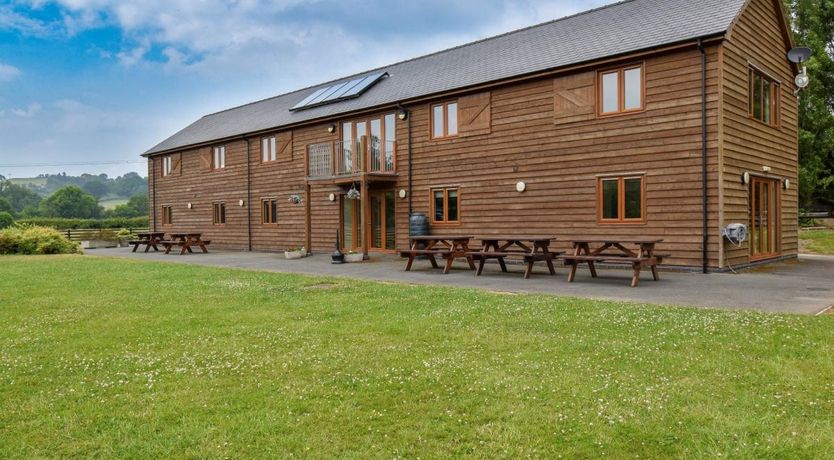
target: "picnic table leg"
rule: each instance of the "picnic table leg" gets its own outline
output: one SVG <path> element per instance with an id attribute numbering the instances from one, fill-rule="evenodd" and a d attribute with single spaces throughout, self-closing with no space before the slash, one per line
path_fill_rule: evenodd
<path id="1" fill-rule="evenodd" d="M 588 261 L 587 263 L 592 277 L 595 278 L 597 277 L 597 273 L 595 267 L 595 263 L 592 261 Z M 582 246 L 585 255 L 589 255 L 591 254 L 590 250 L 589 245 L 588 243 L 583 243 Z"/>
<path id="2" fill-rule="evenodd" d="M 553 262 L 553 258 L 549 255 L 547 255 L 546 258 L 546 263 L 548 267 L 549 271 L 551 275 L 556 275 L 556 273 Z"/>
<path id="3" fill-rule="evenodd" d="M 478 266 L 476 273 L 476 276 L 480 276 L 482 273 L 485 263 L 486 258 L 484 257 L 479 257 L 479 261 Z"/>
<path id="4" fill-rule="evenodd" d="M 206 246 L 201 242 L 199 246 L 201 249 L 203 253 L 208 253 Z"/>
<path id="5" fill-rule="evenodd" d="M 533 269 L 533 266 L 534 262 L 532 258 L 528 260 L 527 266 L 525 271 L 524 276 L 525 279 L 529 279 Z"/>
<path id="6" fill-rule="evenodd" d="M 454 259 L 453 255 L 450 254 L 446 259 L 445 268 L 444 266 L 443 274 L 447 274 L 450 272 Z"/>
<path id="7" fill-rule="evenodd" d="M 639 277 L 641 269 L 642 264 L 638 262 L 634 262 L 633 267 L 634 271 L 631 286 L 632 288 L 637 287 L 637 286 L 639 282 Z"/>
<path id="8" fill-rule="evenodd" d="M 136 253 L 135 252 L 137 251 L 139 244 L 134 244 L 133 247 L 132 252 Z"/>
<path id="9" fill-rule="evenodd" d="M 148 253 L 151 247 L 151 243 L 150 242 L 146 244 L 146 247 L 144 251 L 146 253 Z"/>
<path id="10" fill-rule="evenodd" d="M 171 249 L 173 246 L 174 245 L 170 244 L 166 246 L 166 249 L 164 253 L 166 255 L 170 254 Z"/>
<path id="11" fill-rule="evenodd" d="M 439 268 L 439 266 L 434 255 L 432 254 L 427 254 L 427 256 L 433 268 L 435 269 Z"/>
<path id="12" fill-rule="evenodd" d="M 182 246 L 181 250 L 180 255 L 183 255 L 187 252 L 185 251 L 191 252 L 188 242 L 185 242 Z"/>
<path id="13" fill-rule="evenodd" d="M 578 263 L 575 261 L 571 261 L 567 263 L 570 265 L 570 269 L 568 277 L 568 282 L 573 282 L 575 278 L 575 274 L 576 274 Z"/>
<path id="14" fill-rule="evenodd" d="M 410 271 L 412 267 L 413 262 L 415 258 L 416 257 L 412 254 L 413 255 L 409 255 L 407 263 L 405 269 L 405 271 Z"/>
<path id="15" fill-rule="evenodd" d="M 498 262 L 502 272 L 506 273 L 508 272 L 506 264 L 503 257 L 498 257 Z"/>
<path id="16" fill-rule="evenodd" d="M 470 256 L 466 256 L 467 261 L 471 270 L 476 270 L 476 266 L 475 266 L 473 258 Z"/>

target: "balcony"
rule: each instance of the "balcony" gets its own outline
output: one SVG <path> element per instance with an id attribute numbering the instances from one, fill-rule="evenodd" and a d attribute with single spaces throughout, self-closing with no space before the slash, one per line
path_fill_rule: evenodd
<path id="1" fill-rule="evenodd" d="M 307 180 L 332 180 L 337 183 L 353 181 L 364 178 L 379 179 L 383 180 L 396 178 L 396 142 L 392 141 L 381 142 L 377 137 L 362 136 L 359 141 L 344 141 L 320 143 L 308 145 L 307 154 Z"/>

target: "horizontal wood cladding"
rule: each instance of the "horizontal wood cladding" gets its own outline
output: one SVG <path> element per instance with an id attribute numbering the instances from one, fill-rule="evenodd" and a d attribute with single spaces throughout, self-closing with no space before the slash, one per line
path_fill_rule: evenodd
<path id="1" fill-rule="evenodd" d="M 490 135 L 434 141 L 427 138 L 429 114 L 420 107 L 413 111 L 413 199 L 415 211 L 429 213 L 431 187 L 448 185 L 460 187 L 460 225 L 442 228 L 443 232 L 475 235 L 513 233 L 555 235 L 560 241 L 555 245 L 564 251 L 570 238 L 612 236 L 616 237 L 641 236 L 665 238 L 660 250 L 674 255 L 667 263 L 696 266 L 701 263 L 701 182 L 700 53 L 695 48 L 645 60 L 645 112 L 597 118 L 594 107 L 595 72 L 585 72 L 495 89 L 491 92 L 492 127 Z M 597 223 L 596 175 L 627 172 L 645 173 L 647 223 L 627 226 Z M 708 195 L 713 211 L 717 210 L 717 158 L 718 68 L 716 47 L 708 48 L 708 120 L 710 185 Z M 711 235 L 718 235 L 718 212 L 712 212 L 709 223 Z M 712 266 L 718 266 L 717 236 L 709 249 Z M 400 247 L 407 245 L 405 221 L 397 240 Z M 526 192 L 518 193 L 514 186 L 519 181 L 527 182 Z"/>
<path id="2" fill-rule="evenodd" d="M 742 184 L 740 177 L 744 171 L 763 174 L 763 167 L 772 168 L 768 174 L 774 177 L 790 179 L 792 184 L 797 185 L 798 158 L 797 133 L 797 102 L 794 95 L 793 70 L 785 57 L 787 48 L 783 38 L 780 12 L 772 0 L 751 0 L 733 27 L 729 40 L 724 42 L 722 52 L 722 146 L 723 212 L 722 221 L 724 225 L 737 222 L 751 226 L 750 205 L 750 186 Z M 749 70 L 753 66 L 780 80 L 780 122 L 775 128 L 749 117 Z M 783 255 L 797 254 L 798 237 L 797 186 L 781 192 L 781 250 Z M 747 242 L 740 247 L 724 242 L 725 264 L 740 265 L 750 262 L 750 251 Z"/>
<path id="3" fill-rule="evenodd" d="M 411 200 L 415 212 L 429 213 L 431 187 L 458 186 L 460 191 L 460 224 L 433 228 L 435 232 L 481 235 L 512 233 L 553 235 L 559 239 L 556 247 L 565 251 L 568 239 L 595 237 L 663 237 L 659 250 L 673 255 L 664 262 L 677 265 L 701 266 L 701 133 L 700 52 L 693 47 L 645 59 L 645 111 L 597 118 L 595 107 L 595 72 L 582 72 L 503 86 L 459 98 L 459 136 L 445 139 L 430 139 L 430 103 L 411 105 L 409 121 L 396 120 L 398 177 L 391 183 L 371 183 L 370 191 L 408 189 L 407 167 L 411 160 L 413 188 L 410 198 L 395 198 L 397 248 L 408 246 L 408 204 Z M 339 140 L 339 133 L 329 134 L 326 127 L 342 120 L 331 120 L 277 135 L 289 140 L 287 156 L 279 149 L 278 161 L 262 163 L 261 137 L 249 138 L 248 153 L 245 139 L 226 143 L 226 169 L 210 171 L 210 148 L 182 151 L 182 173 L 177 177 L 161 179 L 158 160 L 153 182 L 157 194 L 154 218 L 163 204 L 173 205 L 173 225 L 156 227 L 163 231 L 201 231 L 219 247 L 246 249 L 250 224 L 254 250 L 278 250 L 308 244 L 314 252 L 332 252 L 340 220 L 340 202 L 329 198 L 346 192 L 350 184 L 338 185 L 323 181 L 305 183 L 305 153 L 308 145 Z M 597 175 L 622 173 L 645 174 L 646 224 L 624 226 L 597 223 Z M 710 265 L 719 266 L 718 158 L 719 72 L 717 46 L 709 46 L 708 52 L 708 184 L 710 247 Z M 276 198 L 278 206 L 278 224 L 261 224 L 260 199 Z M 227 207 L 227 223 L 222 226 L 212 226 L 211 204 L 223 200 Z M 303 195 L 305 202 L 295 205 L 287 200 L 291 194 Z M 526 192 L 518 193 L 515 187 L 518 181 L 527 182 Z M 411 159 L 407 143 L 409 122 L 412 136 Z M 247 195 L 247 180 L 251 181 L 251 201 Z"/>

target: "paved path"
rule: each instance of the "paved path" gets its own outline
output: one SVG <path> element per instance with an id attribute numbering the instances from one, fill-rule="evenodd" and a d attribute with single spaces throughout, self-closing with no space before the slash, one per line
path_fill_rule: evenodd
<path id="1" fill-rule="evenodd" d="M 769 265 L 737 274 L 707 274 L 662 272 L 660 282 L 652 282 L 650 272 L 643 273 L 639 288 L 629 288 L 631 270 L 599 269 L 600 278 L 592 279 L 586 270 L 579 269 L 575 283 L 567 283 L 567 270 L 560 266 L 555 277 L 547 275 L 540 266 L 529 280 L 522 279 L 522 266 L 510 266 L 511 273 L 503 274 L 495 264 L 488 264 L 481 277 L 476 277 L 462 264 L 456 264 L 457 269 L 448 275 L 443 275 L 440 270 L 431 270 L 427 261 L 416 261 L 414 271 L 404 272 L 404 260 L 392 256 L 374 255 L 373 260 L 354 264 L 332 265 L 328 255 L 318 255 L 298 260 L 285 260 L 282 254 L 269 253 L 212 251 L 208 254 L 166 255 L 159 253 L 132 253 L 129 248 L 87 250 L 88 255 L 118 257 L 142 260 L 330 276 L 336 276 L 383 281 L 477 288 L 508 292 L 541 293 L 587 298 L 610 299 L 646 303 L 746 309 L 811 314 L 822 312 L 834 304 L 834 257 L 803 256 L 798 259 Z"/>

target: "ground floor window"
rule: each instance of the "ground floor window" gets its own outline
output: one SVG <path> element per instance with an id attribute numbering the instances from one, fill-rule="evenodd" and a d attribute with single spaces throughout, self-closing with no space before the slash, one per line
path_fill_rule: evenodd
<path id="1" fill-rule="evenodd" d="M 221 202 L 213 203 L 213 225 L 221 225 L 226 223 L 226 208 L 225 203 Z"/>
<path id="2" fill-rule="evenodd" d="M 162 208 L 162 225 L 171 225 L 172 223 L 172 206 L 170 205 L 163 205 Z"/>
<path id="3" fill-rule="evenodd" d="M 262 224 L 276 224 L 278 216 L 277 205 L 277 200 L 273 198 L 262 199 Z"/>
<path id="4" fill-rule="evenodd" d="M 459 195 L 459 189 L 456 187 L 445 187 L 443 188 L 434 188 L 431 190 L 432 200 L 432 222 L 436 224 L 456 224 L 460 222 Z"/>
<path id="5" fill-rule="evenodd" d="M 645 183 L 643 175 L 629 175 L 627 176 L 607 176 L 598 178 L 598 217 L 600 223 L 645 223 Z"/>

